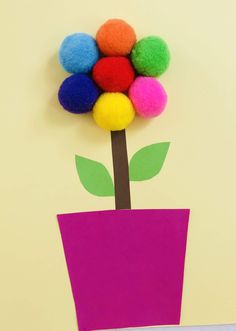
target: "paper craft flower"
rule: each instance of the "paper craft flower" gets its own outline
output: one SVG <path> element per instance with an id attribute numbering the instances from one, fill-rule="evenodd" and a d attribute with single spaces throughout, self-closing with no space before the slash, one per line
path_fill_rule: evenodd
<path id="1" fill-rule="evenodd" d="M 189 213 L 188 209 L 139 209 L 131 209 L 130 181 L 144 181 L 156 176 L 162 168 L 169 148 L 169 142 L 156 143 L 142 148 L 134 154 L 128 163 L 125 130 L 137 115 L 146 119 L 161 115 L 167 103 L 167 95 L 162 85 L 156 78 L 163 74 L 168 67 L 170 59 L 169 49 L 164 41 L 159 37 L 151 36 L 136 41 L 136 35 L 132 27 L 122 20 L 114 19 L 108 21 L 100 27 L 95 38 L 83 33 L 76 33 L 66 37 L 61 46 L 59 54 L 60 63 L 66 71 L 73 74 L 62 83 L 58 94 L 60 103 L 67 111 L 78 114 L 91 113 L 98 126 L 111 132 L 114 181 L 104 165 L 96 161 L 76 155 L 76 167 L 81 182 L 86 190 L 97 196 L 115 196 L 116 210 L 110 210 L 61 214 L 58 218 L 75 304 L 79 329 L 84 331 L 179 324 L 180 318 L 185 253 Z"/>
<path id="2" fill-rule="evenodd" d="M 59 90 L 58 97 L 61 104 L 67 111 L 78 114 L 92 112 L 94 120 L 99 127 L 111 131 L 114 171 L 115 191 L 112 181 L 106 169 L 102 165 L 81 157 L 76 158 L 78 174 L 85 188 L 90 192 L 96 195 L 103 196 L 115 195 L 117 208 L 125 208 L 130 207 L 129 180 L 144 180 L 152 177 L 158 173 L 163 163 L 170 143 L 154 144 L 135 154 L 128 170 L 128 164 L 125 137 L 125 130 L 133 120 L 136 114 L 144 118 L 150 118 L 160 115 L 163 111 L 167 103 L 167 95 L 163 86 L 156 78 L 163 74 L 170 64 L 170 53 L 167 45 L 164 40 L 156 36 L 150 36 L 137 41 L 134 29 L 124 21 L 119 19 L 110 19 L 99 28 L 95 39 L 86 33 L 75 33 L 66 37 L 60 46 L 59 59 L 63 68 L 72 75 L 64 80 Z M 86 175 L 89 169 L 93 169 L 92 178 L 96 176 L 104 179 L 102 183 L 93 185 Z M 86 174 L 82 173 L 84 163 L 86 163 Z M 119 203 L 126 196 L 126 204 Z M 123 169 L 123 173 L 119 173 L 118 169 Z M 145 166 L 148 160 L 149 166 Z"/>

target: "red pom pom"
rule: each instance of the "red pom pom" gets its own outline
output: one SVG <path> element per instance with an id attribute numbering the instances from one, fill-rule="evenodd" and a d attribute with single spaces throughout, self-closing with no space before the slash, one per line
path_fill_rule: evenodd
<path id="1" fill-rule="evenodd" d="M 104 57 L 98 61 L 95 65 L 93 69 L 93 80 L 97 83 L 99 87 L 108 92 L 121 92 L 127 90 L 130 86 L 134 80 L 135 74 L 134 70 L 128 58 L 122 57 Z"/>

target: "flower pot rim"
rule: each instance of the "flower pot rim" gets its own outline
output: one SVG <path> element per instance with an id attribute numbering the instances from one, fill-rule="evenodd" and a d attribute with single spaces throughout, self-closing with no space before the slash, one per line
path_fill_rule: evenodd
<path id="1" fill-rule="evenodd" d="M 158 209 L 152 208 L 148 209 L 118 209 L 120 210 L 114 209 L 101 210 L 93 211 L 85 211 L 77 212 L 61 213 L 57 214 L 57 218 L 60 219 L 66 216 L 68 217 L 73 215 L 74 217 L 84 215 L 88 216 L 101 215 L 99 216 L 106 215 L 114 215 L 121 216 L 121 217 L 126 215 L 129 214 L 139 215 L 141 213 L 149 214 L 150 215 L 154 213 L 163 214 L 161 215 L 166 216 L 171 213 L 176 214 L 182 215 L 183 217 L 188 219 L 190 215 L 190 209 L 186 208 L 167 208 L 163 209 L 159 208 Z"/>

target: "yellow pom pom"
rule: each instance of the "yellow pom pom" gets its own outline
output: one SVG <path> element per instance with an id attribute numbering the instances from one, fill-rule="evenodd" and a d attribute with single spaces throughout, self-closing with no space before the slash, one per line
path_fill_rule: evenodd
<path id="1" fill-rule="evenodd" d="M 135 113 L 132 103 L 129 98 L 125 95 L 121 93 L 103 93 L 98 99 L 95 104 L 93 108 L 93 115 L 95 122 L 96 120 L 97 125 L 104 129 L 112 131 L 117 131 L 125 129 L 132 121 L 134 119 Z"/>

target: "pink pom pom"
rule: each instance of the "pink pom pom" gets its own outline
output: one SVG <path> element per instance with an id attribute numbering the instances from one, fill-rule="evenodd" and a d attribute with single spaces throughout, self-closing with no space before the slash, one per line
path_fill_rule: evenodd
<path id="1" fill-rule="evenodd" d="M 166 105 L 167 101 L 167 95 L 162 85 L 155 78 L 149 77 L 138 77 L 131 86 L 129 90 L 129 96 L 133 104 L 135 109 L 140 116 L 147 118 L 158 116 L 164 109 Z"/>

